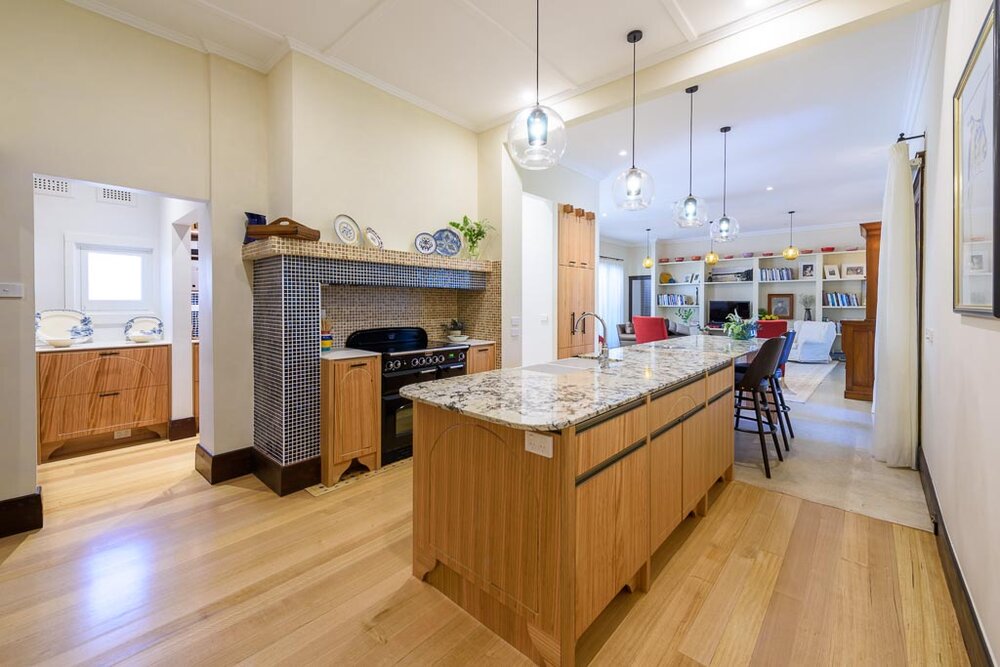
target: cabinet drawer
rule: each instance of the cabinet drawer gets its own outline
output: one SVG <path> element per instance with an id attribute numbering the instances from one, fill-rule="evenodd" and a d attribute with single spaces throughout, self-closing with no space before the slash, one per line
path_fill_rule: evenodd
<path id="1" fill-rule="evenodd" d="M 169 346 L 156 346 L 136 349 L 115 349 L 74 352 L 47 352 L 38 354 L 38 391 L 41 399 L 87 394 L 97 394 L 167 384 L 169 371 Z"/>
<path id="2" fill-rule="evenodd" d="M 706 378 L 706 399 L 714 398 L 724 391 L 733 389 L 734 375 L 733 367 L 731 364 L 727 367 L 711 374 Z"/>
<path id="3" fill-rule="evenodd" d="M 40 441 L 51 442 L 97 433 L 168 422 L 168 385 L 158 385 L 142 388 L 47 398 L 40 400 Z"/>
<path id="4" fill-rule="evenodd" d="M 648 432 L 646 407 L 644 401 L 628 411 L 589 427 L 586 422 L 577 427 L 577 475 L 581 474 L 593 468 L 646 436 Z"/>
<path id="5" fill-rule="evenodd" d="M 706 399 L 706 380 L 702 378 L 677 388 L 664 395 L 652 399 L 650 405 L 650 430 L 654 432 L 698 406 L 704 404 Z"/>

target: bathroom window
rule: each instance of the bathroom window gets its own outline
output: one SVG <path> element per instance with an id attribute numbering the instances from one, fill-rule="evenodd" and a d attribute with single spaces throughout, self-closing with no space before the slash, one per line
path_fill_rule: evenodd
<path id="1" fill-rule="evenodd" d="M 77 243 L 76 247 L 78 254 L 78 276 L 77 283 L 80 305 L 85 312 L 96 312 L 127 311 L 136 313 L 151 310 L 155 289 L 153 248 L 131 247 L 115 245 Z"/>

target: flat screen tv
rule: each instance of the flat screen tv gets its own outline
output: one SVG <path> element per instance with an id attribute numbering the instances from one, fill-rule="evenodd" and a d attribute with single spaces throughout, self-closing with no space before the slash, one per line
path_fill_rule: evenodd
<path id="1" fill-rule="evenodd" d="M 719 325 L 725 322 L 727 315 L 735 311 L 741 318 L 748 319 L 751 317 L 751 302 L 747 301 L 719 301 L 713 300 L 709 302 L 709 323 Z"/>

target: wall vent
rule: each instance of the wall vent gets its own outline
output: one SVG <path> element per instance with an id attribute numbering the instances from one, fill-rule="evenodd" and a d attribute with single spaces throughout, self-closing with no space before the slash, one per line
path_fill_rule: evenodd
<path id="1" fill-rule="evenodd" d="M 34 194 L 67 197 L 72 197 L 71 185 L 70 181 L 66 179 L 35 175 L 33 179 Z"/>
<path id="2" fill-rule="evenodd" d="M 132 192 L 124 189 L 108 187 L 99 187 L 97 190 L 97 202 L 131 206 L 135 206 L 135 201 Z"/>

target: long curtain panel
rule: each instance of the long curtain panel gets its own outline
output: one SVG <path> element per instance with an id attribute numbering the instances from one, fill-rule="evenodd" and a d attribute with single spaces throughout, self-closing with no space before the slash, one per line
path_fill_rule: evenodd
<path id="1" fill-rule="evenodd" d="M 892 145 L 883 206 L 879 261 L 878 305 L 876 317 L 873 456 L 891 467 L 915 467 L 918 426 L 917 385 L 917 339 L 913 332 L 917 324 L 916 299 L 916 242 L 913 188 L 908 146 L 902 142 Z"/>
<path id="2" fill-rule="evenodd" d="M 625 321 L 625 279 L 624 262 L 616 259 L 601 257 L 598 264 L 598 281 L 597 312 L 607 324 L 608 330 L 608 339 L 607 343 L 609 347 L 618 347 L 619 343 L 617 325 Z"/>

